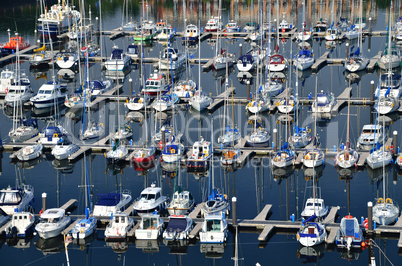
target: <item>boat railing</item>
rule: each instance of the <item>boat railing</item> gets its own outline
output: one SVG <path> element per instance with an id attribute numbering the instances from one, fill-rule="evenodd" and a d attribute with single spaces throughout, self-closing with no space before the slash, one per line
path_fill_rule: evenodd
<path id="1" fill-rule="evenodd" d="M 122 194 L 126 194 L 131 196 L 131 191 L 127 189 L 126 189 L 122 191 Z"/>
<path id="2" fill-rule="evenodd" d="M 23 187 L 24 191 L 27 191 L 25 192 L 29 191 L 33 193 L 34 193 L 34 190 L 33 186 L 29 185 L 24 185 Z"/>

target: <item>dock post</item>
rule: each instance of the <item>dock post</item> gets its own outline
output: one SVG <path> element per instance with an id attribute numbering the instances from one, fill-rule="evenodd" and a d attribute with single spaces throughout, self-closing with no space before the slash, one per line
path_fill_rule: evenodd
<path id="1" fill-rule="evenodd" d="M 367 204 L 368 208 L 368 227 L 367 232 L 370 237 L 373 233 L 373 228 L 372 211 L 373 204 L 370 200 Z"/>
<path id="2" fill-rule="evenodd" d="M 232 197 L 232 222 L 233 226 L 237 227 L 237 199 L 236 197 Z"/>
<path id="3" fill-rule="evenodd" d="M 397 149 L 398 145 L 397 144 L 397 139 L 398 133 L 395 129 L 395 131 L 393 131 L 393 140 L 392 144 L 393 150 L 393 155 L 396 156 L 397 154 Z"/>
<path id="4" fill-rule="evenodd" d="M 346 51 L 345 49 L 346 60 L 349 56 L 349 44 L 347 41 L 345 47 Z"/>
<path id="5" fill-rule="evenodd" d="M 161 129 L 162 143 L 162 151 L 164 150 L 166 143 L 165 133 L 165 129 L 164 125 Z"/>
<path id="6" fill-rule="evenodd" d="M 130 77 L 129 81 L 130 93 L 130 97 L 132 97 L 133 92 L 133 88 L 132 84 L 133 86 L 132 82 L 132 78 Z"/>
<path id="7" fill-rule="evenodd" d="M 98 32 L 99 30 L 99 21 L 98 17 L 94 18 L 96 19 L 96 26 Z"/>
<path id="8" fill-rule="evenodd" d="M 249 101 L 251 97 L 250 96 L 250 82 L 248 79 L 246 83 L 247 83 L 247 95 Z"/>
<path id="9" fill-rule="evenodd" d="M 37 31 L 35 28 L 34 33 L 34 38 L 36 39 L 34 39 L 36 43 L 37 39 Z M 38 47 L 39 47 L 39 46 L 38 45 Z"/>
<path id="10" fill-rule="evenodd" d="M 47 208 L 47 193 L 42 193 L 42 209 L 44 212 Z"/>
<path id="11" fill-rule="evenodd" d="M 369 17 L 369 21 L 368 36 L 368 49 L 369 53 L 371 49 L 371 43 L 372 27 L 372 19 L 373 18 Z"/>
<path id="12" fill-rule="evenodd" d="M 374 99 L 374 81 L 373 79 L 370 83 L 370 103 L 373 103 Z M 370 124 L 373 124 L 373 104 L 370 109 Z"/>
<path id="13" fill-rule="evenodd" d="M 396 185 L 397 185 L 397 171 L 399 170 L 395 169 L 393 171 L 393 184 Z"/>
<path id="14" fill-rule="evenodd" d="M 274 141 L 273 149 L 275 153 L 277 150 L 277 137 L 278 131 L 275 127 L 275 129 L 273 129 L 273 143 Z"/>
<path id="15" fill-rule="evenodd" d="M 243 56 L 242 55 L 242 45 L 240 42 L 239 47 L 239 57 Z"/>

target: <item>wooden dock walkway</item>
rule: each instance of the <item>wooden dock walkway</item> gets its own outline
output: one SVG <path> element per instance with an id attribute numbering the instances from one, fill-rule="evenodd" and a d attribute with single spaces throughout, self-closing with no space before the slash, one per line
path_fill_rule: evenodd
<path id="1" fill-rule="evenodd" d="M 120 85 L 117 85 L 113 88 L 103 93 L 102 94 L 97 96 L 94 101 L 88 103 L 88 108 L 93 108 L 93 106 L 94 106 L 105 100 L 108 100 L 110 96 L 111 96 L 114 94 L 124 86 L 122 84 L 118 84 Z"/>
<path id="2" fill-rule="evenodd" d="M 75 199 L 70 199 L 69 201 L 60 207 L 60 209 L 64 209 L 66 211 L 72 209 L 74 209 L 75 208 L 78 201 Z"/>
<path id="3" fill-rule="evenodd" d="M 336 218 L 337 214 L 337 213 L 340 208 L 339 206 L 335 207 L 332 207 L 329 213 L 326 217 L 323 222 L 323 224 L 326 224 L 335 223 Z"/>
<path id="4" fill-rule="evenodd" d="M 89 151 L 91 149 L 90 146 L 80 146 L 79 150 L 77 151 L 73 154 L 68 157 L 68 159 L 70 162 L 74 162 L 75 161 L 79 158 L 85 153 Z"/>
<path id="5" fill-rule="evenodd" d="M 74 228 L 77 223 L 78 223 L 79 219 L 77 219 L 77 220 L 73 222 L 60 233 L 63 235 L 68 235 Z"/>
<path id="6" fill-rule="evenodd" d="M 140 227 L 140 223 L 138 221 L 133 228 L 129 231 L 127 233 L 127 237 L 134 237 L 135 235 L 135 231 Z"/>
<path id="7" fill-rule="evenodd" d="M 229 96 L 232 92 L 233 94 L 235 90 L 235 87 L 228 87 L 225 91 L 218 95 L 219 96 L 214 97 L 214 100 L 212 104 L 207 108 L 208 112 L 212 112 L 214 111 L 224 103 L 225 98 Z"/>
<path id="8" fill-rule="evenodd" d="M 313 72 L 316 72 L 327 63 L 327 59 L 329 55 L 330 52 L 328 51 L 326 52 L 318 58 L 312 66 L 312 68 L 311 66 Z"/>
<path id="9" fill-rule="evenodd" d="M 14 53 L 0 58 L 0 65 L 2 65 L 8 62 L 16 57 L 16 53 Z M 31 52 L 39 46 L 35 45 L 31 45 L 31 46 L 25 49 L 19 51 L 20 56 L 21 56 L 27 53 Z"/>
<path id="10" fill-rule="evenodd" d="M 382 51 L 379 51 L 377 54 L 377 55 L 370 59 L 370 61 L 368 65 L 367 66 L 367 70 L 369 71 L 373 71 L 377 65 L 378 60 L 380 59 L 382 55 Z"/>
<path id="11" fill-rule="evenodd" d="M 188 218 L 194 219 L 198 218 L 199 214 L 200 216 L 202 206 L 206 203 L 204 202 L 200 203 L 199 203 L 188 216 L 190 217 Z"/>
<path id="12" fill-rule="evenodd" d="M 346 104 L 347 104 L 348 99 L 351 94 L 352 87 L 348 87 L 337 97 L 337 101 L 336 103 L 333 107 L 331 111 L 331 114 L 334 115 L 338 114 L 340 109 Z"/>

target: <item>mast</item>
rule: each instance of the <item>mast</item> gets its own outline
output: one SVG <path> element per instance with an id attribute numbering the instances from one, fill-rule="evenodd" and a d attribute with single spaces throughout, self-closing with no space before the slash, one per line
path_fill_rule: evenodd
<path id="1" fill-rule="evenodd" d="M 347 136 L 346 149 L 349 150 L 350 148 L 350 95 L 349 93 L 348 106 L 348 115 L 347 120 L 348 118 L 347 125 Z M 349 82 L 349 87 L 350 85 L 350 80 Z"/>

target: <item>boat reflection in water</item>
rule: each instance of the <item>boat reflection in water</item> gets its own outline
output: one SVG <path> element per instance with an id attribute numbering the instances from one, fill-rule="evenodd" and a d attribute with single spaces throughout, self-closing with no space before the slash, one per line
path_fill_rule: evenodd
<path id="1" fill-rule="evenodd" d="M 41 251 L 44 255 L 53 254 L 59 253 L 64 250 L 64 238 L 61 234 L 57 236 L 52 238 L 47 239 L 39 238 L 37 242 L 35 244 L 36 248 Z"/>
<path id="2" fill-rule="evenodd" d="M 142 249 L 142 252 L 147 253 L 158 253 L 160 249 L 160 244 L 161 242 L 160 237 L 159 239 L 153 240 L 141 240 L 137 239 L 135 240 L 135 244 L 137 249 Z"/>
<path id="3" fill-rule="evenodd" d="M 314 168 L 307 167 L 303 166 L 303 173 L 306 180 L 308 178 L 313 179 L 313 176 L 318 182 L 318 178 L 319 178 L 323 175 L 324 167 L 325 169 L 325 164 L 323 164 L 319 166 Z"/>
<path id="4" fill-rule="evenodd" d="M 53 164 L 54 168 L 61 171 L 61 173 L 66 174 L 72 174 L 73 172 L 74 164 L 70 163 L 68 159 L 60 160 L 55 159 L 52 162 L 52 166 Z"/>
<path id="5" fill-rule="evenodd" d="M 17 167 L 21 168 L 22 169 L 31 169 L 35 167 L 38 163 L 42 162 L 42 157 L 39 157 L 32 160 L 26 161 L 18 161 L 17 163 Z"/>
<path id="6" fill-rule="evenodd" d="M 77 238 L 73 238 L 73 242 L 71 242 L 75 245 L 80 246 L 80 250 L 84 250 L 90 247 L 89 246 L 96 238 L 97 240 L 97 231 L 95 230 L 96 231 L 87 237 L 83 239 Z M 107 241 L 106 243 L 108 243 Z"/>
<path id="7" fill-rule="evenodd" d="M 171 240 L 163 239 L 163 244 L 168 247 L 169 247 L 169 254 L 184 255 L 188 254 L 187 253 L 188 248 L 189 244 L 189 240 L 188 239 L 176 240 Z"/>
<path id="8" fill-rule="evenodd" d="M 223 257 L 224 252 L 226 245 L 226 243 L 217 243 L 209 244 L 211 243 L 205 244 L 207 243 L 201 243 L 200 246 L 200 251 L 201 253 L 205 253 L 205 257 L 208 258 L 212 258 L 216 259 L 217 258 L 219 259 Z"/>
<path id="9" fill-rule="evenodd" d="M 8 238 L 6 240 L 6 245 L 12 247 L 20 249 L 26 249 L 30 248 L 30 245 L 31 241 L 34 237 L 35 236 L 31 233 L 24 238 L 16 238 L 18 237 Z"/>
<path id="10" fill-rule="evenodd" d="M 290 165 L 292 166 L 288 166 L 284 168 L 282 168 L 272 167 L 272 173 L 274 177 L 274 180 L 278 182 L 278 185 L 284 179 L 285 179 L 292 175 L 294 172 L 295 171 L 294 166 Z"/>
<path id="11" fill-rule="evenodd" d="M 301 245 L 297 252 L 297 256 L 301 261 L 303 264 L 308 263 L 314 263 L 319 262 L 319 261 L 324 255 L 326 248 L 325 243 L 321 243 L 321 244 L 315 246 L 307 247 Z"/>
<path id="12" fill-rule="evenodd" d="M 107 247 L 111 247 L 114 253 L 118 254 L 117 261 L 121 262 L 121 255 L 127 251 L 129 247 L 129 245 L 127 241 L 123 241 L 113 242 L 107 241 L 105 242 Z"/>
<path id="13" fill-rule="evenodd" d="M 370 178 L 370 184 L 372 184 L 376 182 L 380 182 L 382 180 L 383 176 L 383 168 L 372 169 L 371 167 L 366 167 L 367 173 Z M 391 168 L 391 165 L 387 165 L 389 166 L 385 166 L 385 174 L 386 176 L 389 172 Z"/>
<path id="14" fill-rule="evenodd" d="M 349 250 L 345 249 L 341 249 L 339 253 L 340 253 L 340 257 L 345 260 L 350 261 L 358 260 L 360 256 L 360 252 L 361 254 L 364 249 L 365 248 L 357 248 L 355 249 L 351 249 Z"/>

